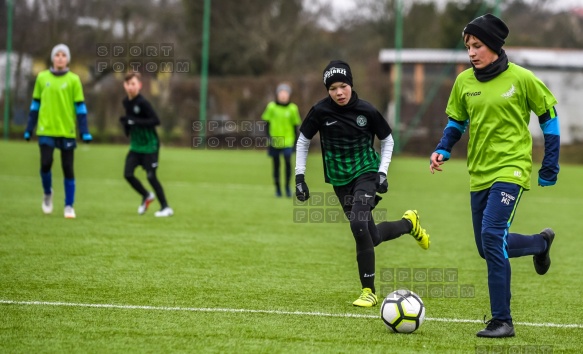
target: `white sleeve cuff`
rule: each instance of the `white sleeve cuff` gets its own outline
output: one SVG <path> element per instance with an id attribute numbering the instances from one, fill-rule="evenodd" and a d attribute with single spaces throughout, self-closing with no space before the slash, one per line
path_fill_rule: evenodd
<path id="1" fill-rule="evenodd" d="M 297 141 L 296 150 L 296 156 L 295 175 L 301 174 L 305 174 L 308 152 L 311 140 L 306 138 L 301 132 Z"/>
<path id="2" fill-rule="evenodd" d="M 381 159 L 378 172 L 382 172 L 386 174 L 392 158 L 393 149 L 394 145 L 394 141 L 391 134 L 387 138 L 380 140 L 381 146 Z"/>

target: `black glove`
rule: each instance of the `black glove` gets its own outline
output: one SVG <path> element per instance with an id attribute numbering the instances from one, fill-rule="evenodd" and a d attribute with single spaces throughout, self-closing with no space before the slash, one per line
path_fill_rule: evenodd
<path id="1" fill-rule="evenodd" d="M 307 185 L 305 182 L 304 178 L 304 174 L 299 174 L 295 176 L 296 188 L 296 198 L 300 201 L 305 201 L 310 198 L 309 194 L 309 190 Z"/>
<path id="2" fill-rule="evenodd" d="M 375 184 L 377 191 L 377 192 L 382 194 L 387 192 L 388 190 L 388 181 L 385 173 L 382 172 L 378 172 Z"/>

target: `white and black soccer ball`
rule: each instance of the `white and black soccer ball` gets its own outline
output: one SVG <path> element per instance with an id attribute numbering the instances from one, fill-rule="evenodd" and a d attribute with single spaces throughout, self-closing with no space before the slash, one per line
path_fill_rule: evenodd
<path id="1" fill-rule="evenodd" d="M 380 310 L 382 319 L 386 326 L 392 331 L 398 333 L 411 333 L 418 329 L 424 321 L 425 315 L 425 307 L 420 297 L 416 294 L 408 290 L 400 289 L 388 294 L 382 303 Z"/>

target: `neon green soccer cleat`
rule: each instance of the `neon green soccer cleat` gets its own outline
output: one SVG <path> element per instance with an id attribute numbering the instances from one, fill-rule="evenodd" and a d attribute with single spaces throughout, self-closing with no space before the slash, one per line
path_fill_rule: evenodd
<path id="1" fill-rule="evenodd" d="M 418 214 L 416 210 L 408 210 L 404 213 L 403 218 L 409 220 L 412 225 L 412 229 L 410 233 L 415 239 L 420 247 L 425 250 L 429 249 L 430 243 L 430 237 L 428 233 L 427 233 L 425 229 L 421 228 L 419 219 L 420 219 Z"/>
<path id="2" fill-rule="evenodd" d="M 354 306 L 365 307 L 371 307 L 377 305 L 378 301 L 377 296 L 374 294 L 370 288 L 363 288 L 360 297 L 356 300 L 353 303 Z"/>

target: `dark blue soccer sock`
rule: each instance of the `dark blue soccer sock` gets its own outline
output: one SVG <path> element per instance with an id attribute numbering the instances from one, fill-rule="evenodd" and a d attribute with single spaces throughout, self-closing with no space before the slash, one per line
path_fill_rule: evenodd
<path id="1" fill-rule="evenodd" d="M 507 237 L 508 255 L 511 258 L 524 256 L 529 255 L 537 255 L 545 251 L 547 247 L 547 243 L 542 236 L 543 235 L 537 234 L 530 236 L 523 235 L 514 233 L 510 233 Z"/>
<path id="2" fill-rule="evenodd" d="M 64 180 L 65 194 L 65 206 L 73 206 L 75 193 L 75 179 L 69 179 L 65 178 Z"/>
<path id="3" fill-rule="evenodd" d="M 52 193 L 52 175 L 51 171 L 47 172 L 42 172 L 42 169 L 40 173 L 41 175 L 41 179 L 44 192 L 45 196 Z"/>

